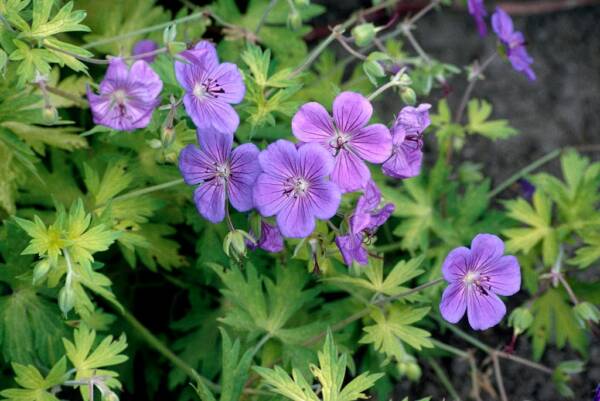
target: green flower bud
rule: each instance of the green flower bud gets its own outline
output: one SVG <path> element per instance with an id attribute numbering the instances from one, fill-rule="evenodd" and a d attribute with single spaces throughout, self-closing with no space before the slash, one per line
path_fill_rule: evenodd
<path id="1" fill-rule="evenodd" d="M 407 87 L 403 88 L 402 89 L 401 94 L 401 98 L 404 103 L 408 105 L 412 106 L 416 104 L 416 95 L 415 91 L 411 88 Z"/>
<path id="2" fill-rule="evenodd" d="M 385 76 L 385 71 L 383 67 L 379 61 L 371 60 L 366 60 L 363 64 L 363 69 L 365 73 L 371 82 L 375 85 L 377 85 L 377 78 L 381 78 Z"/>
<path id="3" fill-rule="evenodd" d="M 302 26 L 302 18 L 300 14 L 297 10 L 293 9 L 288 16 L 287 23 L 289 28 L 295 31 L 301 28 Z"/>
<path id="4" fill-rule="evenodd" d="M 417 381 L 421 378 L 422 372 L 420 366 L 415 362 L 408 362 L 406 367 L 406 371 L 405 373 L 407 378 L 412 381 Z"/>
<path id="5" fill-rule="evenodd" d="M 59 292 L 58 300 L 59 306 L 61 310 L 66 317 L 69 311 L 73 309 L 75 300 L 75 296 L 74 292 L 71 287 L 65 285 Z"/>
<path id="6" fill-rule="evenodd" d="M 223 245 L 223 249 L 226 255 L 235 259 L 235 260 L 239 260 L 245 257 L 246 253 L 246 244 L 245 240 L 248 235 L 244 231 L 240 230 L 234 230 L 229 232 L 225 238 Z"/>
<path id="7" fill-rule="evenodd" d="M 162 143 L 160 140 L 156 139 L 152 139 L 148 141 L 148 145 L 153 149 L 158 149 L 162 147 Z"/>
<path id="8" fill-rule="evenodd" d="M 46 259 L 44 259 L 39 262 L 36 265 L 33 272 L 33 284 L 36 285 L 41 282 L 45 278 L 51 267 L 50 262 Z"/>
<path id="9" fill-rule="evenodd" d="M 56 108 L 51 105 L 47 105 L 43 108 L 42 112 L 44 123 L 49 124 L 53 124 L 57 122 L 58 120 L 58 112 Z"/>
<path id="10" fill-rule="evenodd" d="M 168 127 L 164 126 L 161 131 L 161 138 L 162 146 L 166 148 L 168 147 L 174 142 L 176 133 L 174 128 L 172 127 Z"/>
<path id="11" fill-rule="evenodd" d="M 351 34 L 354 39 L 357 46 L 362 47 L 369 45 L 375 37 L 377 31 L 375 25 L 371 23 L 365 23 L 358 25 L 352 29 Z"/>
<path id="12" fill-rule="evenodd" d="M 600 312 L 596 306 L 588 302 L 580 302 L 574 307 L 574 311 L 577 317 L 583 321 L 589 321 L 597 324 L 600 320 Z"/>
<path id="13" fill-rule="evenodd" d="M 408 74 L 404 73 L 402 73 L 399 77 L 395 77 L 395 79 L 397 79 L 399 87 L 400 86 L 408 87 L 412 84 L 412 80 Z"/>
<path id="14" fill-rule="evenodd" d="M 175 41 L 177 33 L 176 24 L 171 24 L 164 29 L 163 34 L 163 41 L 165 44 L 169 44 L 171 42 Z"/>
<path id="15" fill-rule="evenodd" d="M 513 327 L 515 335 L 519 335 L 526 331 L 530 327 L 533 322 L 533 317 L 529 309 L 522 307 L 520 307 L 513 310 L 508 319 L 509 326 Z"/>

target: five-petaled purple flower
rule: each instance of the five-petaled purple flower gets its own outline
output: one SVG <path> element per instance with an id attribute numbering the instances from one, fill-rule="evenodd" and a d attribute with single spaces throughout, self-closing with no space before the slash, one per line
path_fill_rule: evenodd
<path id="1" fill-rule="evenodd" d="M 318 143 L 325 147 L 335 158 L 335 165 L 330 179 L 337 184 L 342 192 L 349 192 L 364 188 L 370 177 L 370 170 L 363 160 L 375 163 L 381 163 L 390 157 L 392 146 L 391 135 L 387 127 L 382 124 L 367 125 L 372 115 L 372 106 L 368 99 L 360 94 L 352 92 L 343 92 L 336 97 L 333 103 L 333 120 L 325 108 L 318 103 L 310 102 L 303 105 L 292 119 L 292 130 L 295 136 L 301 141 L 309 143 Z"/>
<path id="2" fill-rule="evenodd" d="M 135 43 L 132 50 L 132 55 L 137 56 L 156 51 L 158 47 L 157 43 L 152 40 L 147 39 L 141 40 Z M 156 57 L 156 55 L 147 55 L 139 59 L 146 61 L 147 63 L 152 63 Z"/>
<path id="3" fill-rule="evenodd" d="M 354 261 L 365 266 L 368 262 L 368 252 L 364 243 L 369 243 L 373 238 L 378 228 L 385 223 L 393 212 L 395 208 L 393 204 L 389 203 L 378 209 L 381 199 L 381 193 L 374 182 L 370 180 L 367 185 L 364 194 L 359 198 L 355 211 L 350 219 L 349 234 L 336 237 L 336 243 L 342 255 L 344 262 L 350 267 Z"/>
<path id="4" fill-rule="evenodd" d="M 421 104 L 417 108 L 409 106 L 403 108 L 397 118 L 391 130 L 393 143 L 392 154 L 390 158 L 383 163 L 382 168 L 384 174 L 396 178 L 402 179 L 417 176 L 420 172 L 423 155 L 422 148 L 423 144 L 422 137 L 423 131 L 430 125 L 429 110 L 432 105 L 426 104 Z"/>
<path id="5" fill-rule="evenodd" d="M 484 17 L 487 16 L 487 12 L 485 8 L 483 0 L 467 0 L 468 12 L 472 15 L 475 20 L 479 35 L 483 37 L 487 34 L 487 27 L 485 22 Z"/>
<path id="6" fill-rule="evenodd" d="M 99 95 L 95 94 L 88 86 L 87 95 L 95 124 L 106 126 L 116 130 L 127 131 L 145 127 L 149 124 L 153 111 L 161 103 L 158 98 L 163 86 L 162 82 L 159 77 L 149 66 L 145 61 L 141 60 L 135 62 L 129 70 L 122 58 L 112 58 L 105 76 L 99 87 Z"/>
<path id="7" fill-rule="evenodd" d="M 444 319 L 451 323 L 456 323 L 467 313 L 469 324 L 474 330 L 484 330 L 498 324 L 506 313 L 506 307 L 498 295 L 507 296 L 512 295 L 519 291 L 521 283 L 520 267 L 516 257 L 509 255 L 504 256 L 504 244 L 501 239 L 494 235 L 488 234 L 479 234 L 472 240 L 471 248 L 459 247 L 451 251 L 446 258 L 442 266 L 443 278 L 450 283 L 444 291 L 440 305 L 440 310 Z"/>
<path id="8" fill-rule="evenodd" d="M 507 56 L 512 65 L 515 70 L 524 74 L 532 81 L 537 78 L 531 67 L 533 60 L 526 50 L 524 37 L 522 33 L 514 30 L 512 19 L 505 11 L 498 7 L 492 17 L 492 26 L 499 39 L 506 47 Z"/>
<path id="9" fill-rule="evenodd" d="M 192 49 L 179 54 L 187 62 L 175 61 L 175 71 L 178 82 L 186 91 L 183 100 L 187 113 L 201 133 L 207 130 L 215 130 L 219 132 L 233 134 L 239 125 L 239 116 L 231 105 L 242 102 L 245 92 L 245 87 L 242 76 L 237 66 L 231 63 L 220 63 L 215 47 L 207 41 L 201 41 Z"/>
<path id="10" fill-rule="evenodd" d="M 282 251 L 284 248 L 284 240 L 282 235 L 280 231 L 277 227 L 262 220 L 261 223 L 261 234 L 259 239 L 254 243 L 248 243 L 249 248 L 254 249 L 258 247 L 268 252 L 275 253 Z M 254 234 L 251 230 L 250 234 L 254 236 Z"/>
<path id="11" fill-rule="evenodd" d="M 254 203 L 260 214 L 266 217 L 276 215 L 276 220 L 281 233 L 286 237 L 301 238 L 310 235 L 315 227 L 315 218 L 322 219 L 329 219 L 334 216 L 339 206 L 341 195 L 337 185 L 328 179 L 334 167 L 334 161 L 332 157 L 324 148 L 317 144 L 306 144 L 298 148 L 291 142 L 284 140 L 278 140 L 267 147 L 259 156 L 259 161 L 263 172 L 258 178 L 254 187 Z"/>
<path id="12" fill-rule="evenodd" d="M 258 160 L 259 149 L 253 144 L 244 144 L 237 147 L 232 151 L 233 135 L 225 134 L 209 131 L 198 135 L 200 148 L 193 145 L 187 145 L 181 152 L 179 158 L 179 168 L 187 185 L 195 185 L 200 184 L 195 191 L 194 200 L 200 214 L 212 223 L 217 223 L 223 220 L 225 213 L 227 199 L 234 208 L 241 212 L 247 211 L 253 208 L 252 191 L 257 177 L 261 172 Z"/>

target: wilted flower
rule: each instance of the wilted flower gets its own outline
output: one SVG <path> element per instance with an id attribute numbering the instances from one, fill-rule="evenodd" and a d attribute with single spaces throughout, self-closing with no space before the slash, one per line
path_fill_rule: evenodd
<path id="1" fill-rule="evenodd" d="M 487 34 L 487 27 L 484 20 L 484 17 L 487 16 L 487 12 L 485 8 L 483 0 L 467 0 L 467 4 L 468 10 L 475 20 L 479 34 L 479 35 L 483 37 Z"/>
<path id="2" fill-rule="evenodd" d="M 245 88 L 242 76 L 237 66 L 231 63 L 219 63 L 218 56 L 213 45 L 206 41 L 201 41 L 192 49 L 179 54 L 187 62 L 175 61 L 175 71 L 178 82 L 186 91 L 183 100 L 186 111 L 202 134 L 205 130 L 213 130 L 223 133 L 234 133 L 239 124 L 239 116 L 231 105 L 242 102 L 245 92 Z"/>
<path id="3" fill-rule="evenodd" d="M 281 233 L 286 237 L 302 238 L 307 236 L 315 229 L 315 218 L 322 219 L 329 219 L 334 216 L 339 205 L 341 196 L 337 185 L 327 179 L 334 167 L 334 161 L 327 151 L 317 144 L 306 144 L 297 149 L 293 143 L 285 140 L 278 140 L 267 147 L 259 156 L 259 160 L 263 173 L 258 177 L 254 190 L 254 202 L 261 215 L 266 217 L 276 215 L 276 220 Z"/>
<path id="4" fill-rule="evenodd" d="M 505 11 L 498 7 L 492 17 L 492 26 L 499 39 L 506 47 L 507 56 L 512 65 L 515 70 L 524 74 L 532 81 L 536 79 L 535 74 L 531 68 L 533 60 L 526 51 L 524 37 L 522 33 L 514 30 L 512 19 Z"/>
<path id="5" fill-rule="evenodd" d="M 135 43 L 132 50 L 132 55 L 137 56 L 153 52 L 158 49 L 157 43 L 152 40 L 147 39 L 141 40 Z M 156 57 L 156 55 L 149 55 L 139 58 L 149 63 L 152 63 Z"/>
<path id="6" fill-rule="evenodd" d="M 275 253 L 282 251 L 284 248 L 284 240 L 282 235 L 280 231 L 277 227 L 262 220 L 261 223 L 261 230 L 260 237 L 255 244 L 249 244 L 250 249 L 254 249 L 258 247 L 268 252 Z M 251 231 L 251 235 L 255 235 Z"/>
<path id="7" fill-rule="evenodd" d="M 506 307 L 497 295 L 507 296 L 515 294 L 520 288 L 521 280 L 520 267 L 516 257 L 509 255 L 503 256 L 504 250 L 504 245 L 501 239 L 494 235 L 488 234 L 479 234 L 472 240 L 471 249 L 464 247 L 456 248 L 448 254 L 442 266 L 443 278 L 450 283 L 444 291 L 440 305 L 440 310 L 444 319 L 451 323 L 457 323 L 467 311 L 468 320 L 471 327 L 476 330 L 484 330 L 498 324 L 506 313 Z"/>
<path id="8" fill-rule="evenodd" d="M 299 140 L 309 143 L 318 143 L 325 147 L 335 158 L 335 165 L 330 179 L 337 184 L 342 192 L 349 192 L 364 188 L 370 177 L 369 169 L 363 160 L 375 163 L 382 163 L 391 156 L 392 140 L 389 130 L 382 124 L 366 125 L 372 116 L 372 106 L 367 98 L 358 93 L 350 92 L 343 92 L 335 98 L 333 105 L 333 120 L 322 105 L 315 102 L 311 102 L 304 104 L 292 119 L 292 131 Z"/>
<path id="9" fill-rule="evenodd" d="M 382 208 L 378 208 L 381 201 L 381 193 L 373 181 L 369 180 L 364 193 L 358 200 L 356 209 L 350 219 L 350 227 L 348 235 L 336 237 L 336 243 L 341 253 L 345 263 L 349 266 L 355 261 L 362 265 L 368 264 L 368 254 L 365 244 L 372 240 L 378 228 L 385 223 L 393 212 L 395 207 L 392 203 L 385 204 Z"/>
<path id="10" fill-rule="evenodd" d="M 122 58 L 112 58 L 105 76 L 99 87 L 99 95 L 95 94 L 88 88 L 87 95 L 95 124 L 106 126 L 116 130 L 127 131 L 145 127 L 149 124 L 153 110 L 161 103 L 158 98 L 163 86 L 162 82 L 158 76 L 144 60 L 137 60 L 129 69 Z"/>
<path id="11" fill-rule="evenodd" d="M 402 179 L 417 176 L 420 172 L 423 155 L 422 149 L 423 143 L 422 139 L 423 131 L 430 125 L 429 110 L 432 106 L 428 104 L 422 104 L 417 107 L 408 106 L 403 108 L 397 118 L 391 130 L 393 143 L 392 154 L 390 158 L 383 163 L 382 168 L 383 173 L 392 177 Z"/>
<path id="12" fill-rule="evenodd" d="M 222 221 L 225 215 L 226 201 L 228 200 L 234 208 L 241 212 L 247 211 L 253 208 L 252 194 L 253 186 L 260 171 L 258 160 L 259 149 L 251 143 L 241 145 L 232 150 L 233 136 L 228 134 L 221 134 L 209 131 L 198 135 L 200 148 L 193 145 L 187 145 L 181 152 L 179 158 L 179 168 L 187 185 L 195 185 L 200 184 L 195 191 L 194 200 L 200 214 L 209 221 L 216 223 Z"/>

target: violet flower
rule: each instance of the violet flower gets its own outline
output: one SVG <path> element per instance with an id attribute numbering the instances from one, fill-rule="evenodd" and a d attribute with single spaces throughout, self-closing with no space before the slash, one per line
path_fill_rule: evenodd
<path id="1" fill-rule="evenodd" d="M 507 56 L 512 65 L 515 70 L 524 74 L 532 81 L 537 78 L 531 67 L 533 60 L 526 51 L 524 37 L 522 33 L 514 30 L 512 19 L 505 11 L 498 7 L 492 17 L 492 26 L 500 41 L 505 45 Z"/>
<path id="2" fill-rule="evenodd" d="M 484 17 L 487 16 L 487 12 L 485 8 L 483 0 L 467 0 L 468 12 L 472 15 L 474 19 L 480 36 L 482 37 L 487 34 L 487 27 L 485 22 Z"/>
<path id="3" fill-rule="evenodd" d="M 152 40 L 146 39 L 145 40 L 141 40 L 135 43 L 132 50 L 132 55 L 137 56 L 148 53 L 152 52 L 158 49 L 158 44 Z M 151 64 L 155 59 L 157 55 L 150 55 L 139 58 Z"/>
<path id="4" fill-rule="evenodd" d="M 275 253 L 282 251 L 284 248 L 284 240 L 282 235 L 279 229 L 274 225 L 268 223 L 263 220 L 261 222 L 261 234 L 259 239 L 254 243 L 248 243 L 248 247 L 251 249 L 255 249 L 258 247 L 268 252 Z M 250 234 L 254 236 L 254 234 L 251 230 Z"/>
<path id="5" fill-rule="evenodd" d="M 408 178 L 416 176 L 420 173 L 423 156 L 422 148 L 423 144 L 422 138 L 423 132 L 430 124 L 429 111 L 431 104 L 422 104 L 417 107 L 406 106 L 400 112 L 391 130 L 393 143 L 392 154 L 390 158 L 383 163 L 382 170 L 384 174 L 395 178 L 402 179 Z"/>
<path id="6" fill-rule="evenodd" d="M 450 252 L 443 263 L 442 268 L 443 277 L 450 284 L 444 291 L 440 305 L 440 310 L 444 319 L 451 323 L 456 323 L 462 318 L 466 310 L 470 326 L 475 330 L 484 330 L 498 324 L 506 313 L 506 307 L 498 295 L 507 296 L 512 295 L 519 291 L 521 282 L 520 266 L 516 257 L 509 255 L 504 256 L 504 244 L 501 239 L 494 235 L 488 234 L 479 234 L 472 240 L 471 249 L 459 247 Z"/>
<path id="7" fill-rule="evenodd" d="M 330 179 L 337 184 L 342 192 L 349 192 L 364 188 L 370 177 L 369 169 L 363 160 L 375 163 L 382 163 L 391 155 L 392 141 L 389 130 L 382 124 L 367 125 L 372 115 L 372 106 L 368 99 L 360 94 L 352 92 L 343 92 L 336 97 L 333 103 L 333 119 L 323 106 L 315 102 L 310 102 L 303 105 L 292 119 L 292 130 L 295 136 L 301 141 L 309 143 L 319 143 L 329 151 L 335 158 L 335 165 Z"/>
<path id="8" fill-rule="evenodd" d="M 336 242 L 345 263 L 350 267 L 354 261 L 365 266 L 368 262 L 368 252 L 365 246 L 372 241 L 378 228 L 386 222 L 393 212 L 396 207 L 391 203 L 385 204 L 382 208 L 378 208 L 381 201 L 381 193 L 373 181 L 369 180 L 364 193 L 358 200 L 356 209 L 350 219 L 350 229 L 347 235 L 336 237 Z"/>
<path id="9" fill-rule="evenodd" d="M 180 85 L 185 89 L 186 93 L 183 98 L 184 105 L 187 113 L 201 133 L 207 130 L 211 130 L 231 134 L 236 130 L 239 124 L 239 116 L 231 104 L 241 103 L 245 93 L 245 88 L 241 73 L 236 65 L 231 63 L 219 63 L 217 52 L 213 45 L 206 41 L 201 41 L 191 50 L 185 51 L 179 54 L 188 62 L 175 61 L 175 74 Z"/>
<path id="10" fill-rule="evenodd" d="M 593 401 L 600 401 L 600 383 L 596 388 L 594 397 Z"/>
<path id="11" fill-rule="evenodd" d="M 87 95 L 95 124 L 109 127 L 116 130 L 127 131 L 145 127 L 149 124 L 153 111 L 161 103 L 158 98 L 163 86 L 162 82 L 159 77 L 149 66 L 145 61 L 141 60 L 135 62 L 129 69 L 122 58 L 112 58 L 105 76 L 99 86 L 99 95 L 95 94 L 88 86 Z"/>
<path id="12" fill-rule="evenodd" d="M 310 235 L 315 227 L 315 218 L 326 220 L 334 216 L 339 206 L 341 195 L 337 185 L 329 180 L 328 176 L 334 168 L 334 161 L 330 154 L 322 147 L 316 144 L 306 144 L 298 148 L 291 142 L 284 140 L 277 140 L 261 152 L 258 159 L 263 172 L 258 178 L 254 187 L 254 202 L 261 215 L 267 217 L 276 215 L 277 224 L 284 237 L 301 238 Z"/>
<path id="13" fill-rule="evenodd" d="M 199 185 L 194 192 L 194 200 L 200 214 L 212 223 L 221 222 L 225 216 L 226 201 L 230 202 L 235 209 L 241 212 L 247 211 L 253 208 L 252 191 L 257 177 L 260 173 L 260 167 L 257 160 L 259 151 L 255 145 L 250 143 L 241 145 L 232 150 L 233 136 L 212 132 L 206 132 L 198 136 L 200 148 L 193 145 L 187 145 L 181 152 L 179 158 L 179 168 L 185 181 L 189 185 Z"/>

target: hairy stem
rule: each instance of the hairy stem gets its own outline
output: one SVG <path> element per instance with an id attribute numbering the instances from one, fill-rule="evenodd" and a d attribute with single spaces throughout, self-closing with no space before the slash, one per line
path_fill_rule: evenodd
<path id="1" fill-rule="evenodd" d="M 426 360 L 438 378 L 440 382 L 448 392 L 452 400 L 457 401 L 462 401 L 456 390 L 448 377 L 448 376 L 444 370 L 438 363 L 434 358 L 428 358 Z"/>
<path id="2" fill-rule="evenodd" d="M 263 13 L 254 31 L 255 35 L 258 35 L 260 30 L 266 21 L 267 18 L 269 14 L 275 6 L 277 4 L 278 0 L 270 0 L 269 4 L 268 4 Z"/>
<path id="3" fill-rule="evenodd" d="M 360 60 L 365 60 L 368 58 L 352 48 L 346 41 L 343 35 L 339 33 L 336 37 L 336 40 L 341 44 L 344 49 L 354 57 Z"/>
<path id="4" fill-rule="evenodd" d="M 112 202 L 125 200 L 128 199 L 135 198 L 139 196 L 158 191 L 174 186 L 184 183 L 184 179 L 178 179 L 170 181 L 164 183 L 136 190 L 130 192 L 116 197 L 111 200 Z M 103 205 L 98 205 L 98 207 L 105 206 Z"/>
<path id="5" fill-rule="evenodd" d="M 571 301 L 574 305 L 578 305 L 579 301 L 573 290 L 567 281 L 562 273 L 558 273 L 558 278 L 561 283 L 565 289 Z"/>

